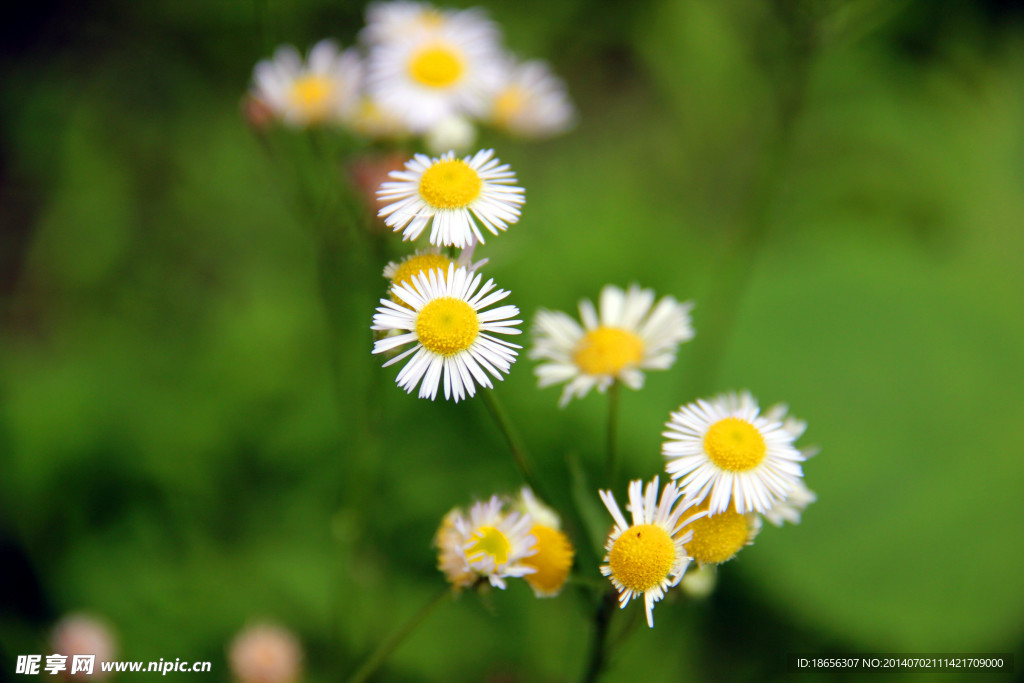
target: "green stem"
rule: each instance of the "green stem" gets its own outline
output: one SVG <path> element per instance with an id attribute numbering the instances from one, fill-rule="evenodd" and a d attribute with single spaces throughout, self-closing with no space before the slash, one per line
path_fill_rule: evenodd
<path id="1" fill-rule="evenodd" d="M 368 679 L 403 641 L 408 635 L 453 594 L 451 588 L 447 585 L 407 621 L 399 630 L 383 641 L 364 664 L 348 679 L 350 683 L 360 683 Z"/>
<path id="2" fill-rule="evenodd" d="M 618 380 L 614 380 L 608 391 L 607 448 L 607 485 L 613 489 L 617 475 L 617 444 L 618 422 L 618 409 L 620 390 L 620 384 Z"/>
<path id="3" fill-rule="evenodd" d="M 551 500 L 544 495 L 537 481 L 522 442 L 503 408 L 494 394 L 493 390 L 483 388 L 481 391 L 482 399 L 487 409 L 497 424 L 508 446 L 514 461 L 525 481 L 537 496 L 544 500 Z"/>
<path id="4" fill-rule="evenodd" d="M 610 590 L 605 593 L 595 614 L 595 622 L 587 668 L 582 679 L 583 683 L 593 683 L 597 681 L 608 660 L 607 639 L 612 616 L 615 612 L 618 604 L 616 591 Z"/>

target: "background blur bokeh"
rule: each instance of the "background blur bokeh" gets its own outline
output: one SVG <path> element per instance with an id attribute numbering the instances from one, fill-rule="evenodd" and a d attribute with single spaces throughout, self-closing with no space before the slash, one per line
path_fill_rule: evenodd
<path id="1" fill-rule="evenodd" d="M 566 80 L 580 113 L 576 130 L 551 141 L 527 144 L 486 132 L 482 141 L 514 168 L 528 197 L 521 222 L 477 251 L 528 321 L 539 307 L 569 310 L 608 283 L 638 283 L 695 303 L 696 336 L 670 371 L 649 373 L 643 391 L 622 393 L 620 501 L 628 479 L 662 471 L 660 428 L 678 405 L 722 390 L 749 388 L 765 405 L 784 400 L 810 426 L 802 442 L 823 447 L 804 470 L 819 498 L 799 526 L 767 527 L 754 545 L 720 570 L 717 592 L 703 602 L 672 596 L 656 609 L 656 629 L 637 629 L 615 649 L 607 680 L 785 679 L 789 652 L 1016 652 L 1019 672 L 1024 641 L 1024 460 L 1020 453 L 1024 393 L 1024 23 L 1013 3 L 844 0 L 698 1 L 503 0 L 485 3 L 513 51 L 547 59 Z M 383 263 L 409 249 L 395 237 L 364 251 L 325 248 L 296 209 L 293 174 L 245 124 L 239 107 L 254 65 L 283 41 L 305 47 L 328 35 L 350 45 L 363 21 L 362 4 L 322 0 L 193 3 L 101 1 L 27 3 L 3 25 L 0 106 L 0 679 L 12 678 L 16 654 L 50 653 L 46 633 L 62 614 L 80 609 L 103 616 L 115 627 L 124 659 L 210 659 L 215 681 L 228 679 L 225 647 L 244 624 L 266 618 L 292 629 L 304 645 L 308 681 L 339 680 L 444 585 L 429 540 L 448 508 L 521 485 L 498 431 L 478 401 L 430 403 L 404 394 L 370 351 L 369 327 Z M 580 677 L 590 636 L 592 606 L 572 590 L 542 602 L 516 581 L 507 590 L 445 604 L 394 653 L 377 676 L 392 681 L 562 681 Z M 558 389 L 538 390 L 525 356 L 497 389 L 558 503 L 603 464 L 605 400 L 596 394 L 558 410 Z"/>

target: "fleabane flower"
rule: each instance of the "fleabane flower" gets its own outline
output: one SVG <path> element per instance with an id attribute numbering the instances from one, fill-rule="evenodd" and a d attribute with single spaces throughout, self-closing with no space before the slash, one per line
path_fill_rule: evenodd
<path id="1" fill-rule="evenodd" d="M 504 579 L 510 577 L 523 577 L 535 571 L 523 561 L 535 552 L 536 539 L 530 532 L 532 521 L 529 515 L 513 511 L 506 511 L 500 498 L 496 494 L 487 501 L 478 501 L 470 509 L 468 515 L 456 514 L 452 520 L 452 526 L 460 541 L 455 547 L 457 555 L 462 559 L 464 568 L 480 577 L 484 577 L 494 586 L 503 590 L 506 586 Z"/>
<path id="2" fill-rule="evenodd" d="M 385 363 L 385 367 L 411 356 L 398 375 L 397 384 L 410 393 L 419 384 L 419 397 L 434 400 L 443 378 L 444 396 L 457 402 L 467 396 L 475 395 L 476 385 L 492 388 L 493 384 L 487 373 L 500 380 L 503 373 L 508 373 L 520 347 L 492 336 L 496 334 L 520 334 L 517 306 L 504 305 L 484 310 L 508 296 L 507 290 L 496 290 L 492 279 L 481 285 L 482 276 L 450 263 L 446 271 L 437 268 L 413 276 L 411 284 L 395 284 L 390 291 L 400 300 L 382 299 L 373 320 L 372 330 L 400 333 L 375 341 L 373 353 L 382 353 L 410 344 L 414 345 Z"/>
<path id="3" fill-rule="evenodd" d="M 385 219 L 385 224 L 396 231 L 403 230 L 403 240 L 416 239 L 429 224 L 431 228 L 429 242 L 434 245 L 463 248 L 484 240 L 478 222 L 494 235 L 520 220 L 520 207 L 525 201 L 523 189 L 514 185 L 516 177 L 509 167 L 493 157 L 493 150 L 483 150 L 459 160 L 452 151 L 436 159 L 418 153 L 399 171 L 393 171 L 388 175 L 395 180 L 382 183 L 378 196 L 384 206 L 377 215 Z"/>
<path id="4" fill-rule="evenodd" d="M 757 402 L 747 391 L 740 394 L 732 393 L 682 406 L 671 417 L 662 435 L 668 439 L 663 445 L 662 452 L 667 459 L 666 470 L 675 479 L 680 479 L 680 487 L 686 496 L 701 502 L 710 496 L 709 515 L 718 515 L 733 506 L 740 515 L 752 511 L 764 513 L 786 498 L 803 475 L 800 463 L 806 457 L 793 446 L 794 434 L 782 424 L 761 415 Z"/>
<path id="5" fill-rule="evenodd" d="M 680 303 L 670 296 L 663 297 L 655 306 L 653 290 L 633 285 L 626 291 L 609 284 L 601 291 L 599 312 L 588 299 L 578 303 L 582 326 L 564 312 L 541 310 L 536 315 L 533 328 L 534 344 L 529 354 L 531 358 L 544 361 L 534 369 L 541 388 L 566 381 L 559 405 L 563 407 L 574 397 L 583 398 L 594 386 L 603 393 L 616 379 L 633 389 L 642 388 L 645 369 L 668 369 L 674 361 L 678 345 L 693 336 L 689 312 L 693 303 Z"/>
<path id="6" fill-rule="evenodd" d="M 358 102 L 362 70 L 360 58 L 353 50 L 340 51 L 334 41 L 324 40 L 313 46 L 305 61 L 294 47 L 287 45 L 278 48 L 272 59 L 259 62 L 254 70 L 252 95 L 267 106 L 277 117 L 294 126 L 341 122 L 352 112 Z"/>
<path id="7" fill-rule="evenodd" d="M 611 491 L 601 490 L 599 495 L 616 523 L 607 540 L 605 562 L 600 569 L 601 573 L 609 578 L 619 593 L 620 607 L 624 608 L 634 596 L 644 595 L 648 627 L 653 627 L 652 611 L 655 603 L 661 600 L 668 589 L 678 584 L 692 559 L 686 554 L 685 544 L 691 540 L 691 531 L 683 532 L 683 526 L 694 518 L 690 509 L 691 502 L 682 497 L 674 482 L 667 483 L 658 500 L 658 478 L 654 477 L 644 490 L 642 480 L 630 481 L 628 510 L 632 512 L 632 525 L 624 517 Z"/>
<path id="8" fill-rule="evenodd" d="M 709 564 L 721 564 L 731 559 L 744 547 L 751 544 L 761 529 L 761 521 L 757 514 L 751 513 L 739 514 L 733 506 L 725 511 L 713 516 L 703 515 L 683 526 L 683 531 L 692 532 L 692 537 L 685 545 L 687 553 L 701 566 Z M 707 500 L 693 508 L 694 512 L 707 511 L 709 501 Z"/>
<path id="9" fill-rule="evenodd" d="M 392 115 L 404 120 L 413 132 L 422 133 L 451 115 L 481 116 L 500 82 L 501 53 L 498 31 L 481 11 L 440 12 L 419 12 L 414 8 L 409 11 L 391 11 L 389 20 L 374 23 L 367 27 L 365 35 L 370 46 L 367 62 L 367 90 L 370 96 Z"/>
<path id="10" fill-rule="evenodd" d="M 569 129 L 574 122 L 575 112 L 562 80 L 552 73 L 547 63 L 541 60 L 535 60 L 519 63 L 509 59 L 504 66 L 502 84 L 492 100 L 488 119 L 495 127 L 517 136 L 528 138 L 540 138 L 556 135 Z"/>
<path id="11" fill-rule="evenodd" d="M 536 571 L 524 577 L 538 598 L 553 597 L 557 595 L 565 584 L 572 566 L 575 550 L 567 535 L 562 531 L 560 518 L 555 511 L 538 500 L 529 488 L 524 487 L 521 491 L 516 507 L 529 515 L 533 522 L 530 532 L 536 539 L 535 553 L 525 558 L 522 562 Z"/>

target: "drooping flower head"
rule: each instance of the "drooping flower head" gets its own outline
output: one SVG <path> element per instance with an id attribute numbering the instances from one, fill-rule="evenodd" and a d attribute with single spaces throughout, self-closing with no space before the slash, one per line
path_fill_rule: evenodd
<path id="1" fill-rule="evenodd" d="M 252 96 L 264 104 L 281 120 L 295 126 L 343 122 L 358 103 L 362 69 L 359 57 L 353 50 L 340 51 L 337 45 L 328 39 L 313 45 L 306 60 L 290 45 L 279 47 L 272 60 L 264 60 L 255 65 Z"/>
<path id="2" fill-rule="evenodd" d="M 658 501 L 658 478 L 654 477 L 644 490 L 642 480 L 630 481 L 628 510 L 632 512 L 632 524 L 627 523 L 611 491 L 600 490 L 601 498 L 616 523 L 607 540 L 605 562 L 600 569 L 603 575 L 608 576 L 619 593 L 620 607 L 625 607 L 633 597 L 644 595 L 648 626 L 653 627 L 652 611 L 655 603 L 661 600 L 668 589 L 678 584 L 691 560 L 684 546 L 691 538 L 691 532 L 683 530 L 683 526 L 693 519 L 690 502 L 682 498 L 674 482 L 666 484 Z"/>
<path id="3" fill-rule="evenodd" d="M 361 37 L 369 44 L 367 86 L 370 96 L 391 115 L 401 119 L 415 132 L 424 132 L 447 117 L 455 115 L 481 116 L 500 81 L 500 34 L 494 25 L 481 10 L 439 11 L 420 3 L 401 3 L 396 5 L 374 4 L 368 14 L 368 24 Z"/>
<path id="4" fill-rule="evenodd" d="M 559 403 L 563 407 L 574 397 L 582 398 L 594 387 L 603 392 L 617 379 L 633 389 L 642 388 L 645 369 L 668 369 L 674 361 L 678 345 L 693 336 L 689 313 L 692 303 L 680 303 L 670 296 L 664 297 L 654 305 L 654 291 L 633 285 L 626 291 L 608 284 L 601 292 L 599 310 L 588 300 L 582 300 L 579 305 L 582 326 L 564 312 L 542 310 L 537 313 L 534 324 L 534 345 L 530 352 L 530 358 L 544 361 L 535 370 L 541 388 L 567 381 Z"/>
<path id="5" fill-rule="evenodd" d="M 488 118 L 494 126 L 513 135 L 528 138 L 540 138 L 552 136 L 568 130 L 574 122 L 575 112 L 562 80 L 553 74 L 547 63 L 541 60 L 534 60 L 518 63 L 510 59 L 503 66 L 501 87 L 494 96 Z"/>
<path id="6" fill-rule="evenodd" d="M 788 496 L 802 476 L 800 461 L 806 458 L 793 445 L 794 434 L 779 422 L 761 415 L 755 399 L 747 392 L 719 396 L 709 401 L 701 399 L 672 413 L 663 435 L 669 440 L 663 444 L 662 453 L 668 459 L 666 470 L 675 479 L 680 479 L 680 486 L 686 496 L 701 502 L 710 496 L 709 515 L 718 515 L 733 506 L 738 514 L 754 511 L 764 513 Z"/>
<path id="7" fill-rule="evenodd" d="M 528 515 L 506 510 L 500 498 L 495 494 L 487 501 L 477 501 L 470 509 L 468 515 L 463 515 L 457 511 L 451 519 L 455 554 L 462 560 L 464 570 L 478 577 L 484 577 L 495 587 L 505 589 L 504 579 L 510 577 L 523 577 L 535 571 L 523 561 L 535 552 L 536 539 L 530 532 L 532 521 Z"/>
<path id="8" fill-rule="evenodd" d="M 560 518 L 555 511 L 538 500 L 529 487 L 524 487 L 521 491 L 516 507 L 530 516 L 533 522 L 530 532 L 536 539 L 535 553 L 524 559 L 524 563 L 536 571 L 524 577 L 531 587 L 537 597 L 552 597 L 557 595 L 565 584 L 572 566 L 575 550 L 567 535 L 562 531 Z"/>
<path id="9" fill-rule="evenodd" d="M 491 388 L 493 384 L 487 373 L 500 380 L 516 359 L 518 346 L 497 338 L 495 334 L 519 334 L 518 308 L 510 304 L 484 310 L 509 295 L 506 290 L 496 290 L 492 279 L 481 285 L 482 276 L 450 263 L 446 272 L 436 268 L 424 273 L 414 274 L 410 284 L 395 284 L 390 291 L 400 300 L 381 299 L 371 329 L 385 332 L 396 331 L 401 333 L 375 341 L 373 353 L 382 353 L 410 344 L 414 345 L 387 362 L 387 366 L 411 356 L 397 376 L 398 385 L 410 393 L 419 384 L 419 397 L 434 399 L 443 379 L 444 396 L 458 401 L 467 396 L 474 396 L 477 385 Z"/>
<path id="10" fill-rule="evenodd" d="M 452 151 L 437 159 L 418 154 L 407 163 L 404 170 L 391 172 L 389 176 L 395 180 L 383 183 L 377 195 L 383 203 L 390 202 L 377 214 L 385 219 L 385 223 L 396 231 L 403 230 L 403 240 L 416 239 L 427 226 L 431 226 L 429 241 L 434 245 L 464 248 L 476 242 L 485 242 L 478 223 L 495 235 L 518 221 L 520 214 L 519 208 L 524 202 L 524 189 L 514 186 L 516 179 L 509 167 L 493 157 L 493 150 L 483 150 L 459 160 Z"/>

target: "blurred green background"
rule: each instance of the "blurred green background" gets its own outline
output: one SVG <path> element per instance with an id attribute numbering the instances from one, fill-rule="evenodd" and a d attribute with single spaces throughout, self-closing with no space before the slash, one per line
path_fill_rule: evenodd
<path id="1" fill-rule="evenodd" d="M 486 133 L 481 141 L 512 166 L 528 195 L 522 221 L 477 251 L 528 321 L 540 306 L 569 311 L 606 284 L 640 284 L 694 302 L 695 337 L 670 371 L 649 373 L 643 391 L 622 393 L 620 501 L 628 479 L 662 472 L 660 428 L 678 405 L 722 390 L 749 388 L 765 405 L 784 400 L 810 427 L 802 442 L 823 447 L 804 472 L 819 497 L 798 527 L 770 528 L 719 573 L 718 590 L 702 603 L 671 596 L 655 610 L 656 629 L 638 628 L 613 651 L 607 680 L 784 680 L 789 652 L 1014 652 L 1024 664 L 1024 466 L 1020 437 L 1024 417 L 1024 15 L 1013 3 L 776 0 L 589 2 L 582 0 L 504 0 L 485 4 L 516 53 L 550 59 L 579 107 L 578 128 L 557 140 L 529 144 Z M 410 245 L 374 237 L 357 250 L 312 231 L 294 199 L 294 171 L 275 158 L 239 114 L 253 65 L 282 41 L 305 47 L 327 35 L 350 45 L 363 21 L 362 4 L 320 0 L 191 3 L 45 2 L 21 8 L 5 25 L 0 84 L 0 567 L 0 679 L 12 678 L 16 654 L 48 653 L 47 629 L 71 609 L 103 614 L 116 628 L 123 658 L 212 660 L 214 680 L 227 680 L 225 645 L 250 619 L 271 619 L 295 631 L 306 650 L 307 681 L 340 680 L 444 584 L 429 542 L 447 509 L 522 485 L 498 433 L 479 401 L 430 403 L 402 393 L 371 351 L 370 318 L 384 285 L 378 269 Z M 506 591 L 447 603 L 390 658 L 377 677 L 388 681 L 563 681 L 581 676 L 591 631 L 592 605 L 573 589 L 543 602 L 517 581 Z M 559 411 L 557 388 L 538 392 L 525 356 L 498 389 L 557 503 L 570 500 L 569 460 L 596 482 L 603 462 L 605 399 L 594 394 Z"/>

